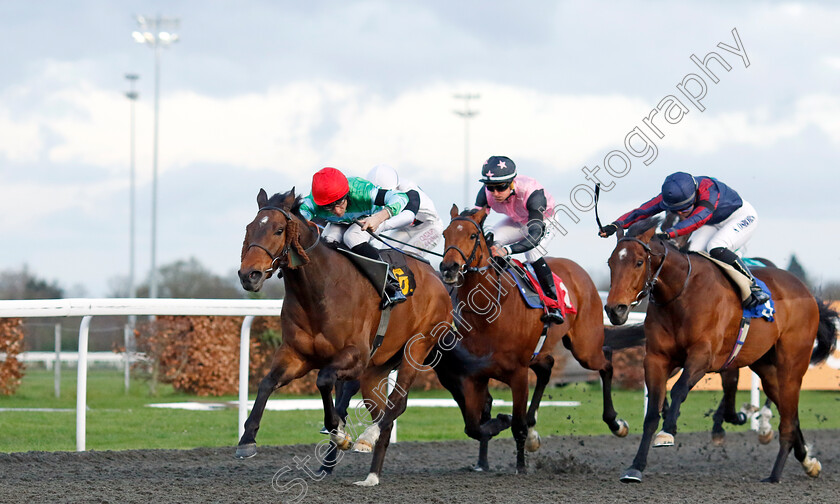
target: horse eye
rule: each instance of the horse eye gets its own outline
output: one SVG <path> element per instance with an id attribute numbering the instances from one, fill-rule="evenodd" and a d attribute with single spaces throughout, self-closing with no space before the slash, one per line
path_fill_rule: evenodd
<path id="1" fill-rule="evenodd" d="M 642 260 L 638 260 L 636 264 L 636 267 L 641 267 L 643 265 L 643 261 Z"/>
<path id="2" fill-rule="evenodd" d="M 277 236 L 279 236 L 283 234 L 284 230 L 284 228 L 279 228 L 274 234 Z"/>
<path id="3" fill-rule="evenodd" d="M 475 233 L 474 233 L 470 235 L 470 239 L 474 239 L 477 238 L 477 234 Z"/>

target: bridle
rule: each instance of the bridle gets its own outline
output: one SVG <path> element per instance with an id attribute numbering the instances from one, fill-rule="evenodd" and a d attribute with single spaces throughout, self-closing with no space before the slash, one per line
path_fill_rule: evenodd
<path id="1" fill-rule="evenodd" d="M 652 291 L 659 281 L 659 277 L 668 255 L 669 250 L 667 246 L 664 247 L 664 254 L 661 255 L 653 253 L 651 247 L 637 238 L 633 237 L 623 237 L 618 240 L 618 243 L 629 241 L 637 243 L 643 247 L 647 254 L 646 259 L 646 271 L 645 275 L 646 279 L 645 283 L 633 302 L 629 306 L 632 308 L 639 304 L 644 298 L 649 296 L 651 303 L 661 306 L 667 305 L 677 299 L 685 290 L 692 272 L 692 264 L 689 256 L 687 254 L 688 266 L 688 271 L 681 289 L 677 294 L 667 301 L 663 302 L 657 302 L 653 296 Z M 653 256 L 662 257 L 660 264 L 654 273 L 651 274 Z"/>
<path id="2" fill-rule="evenodd" d="M 286 239 L 283 247 L 276 255 L 262 245 L 255 243 L 250 244 L 246 250 L 246 252 L 253 247 L 261 249 L 268 255 L 271 260 L 269 267 L 262 272 L 266 275 L 270 275 L 274 272 L 284 267 L 288 264 L 287 258 L 289 249 L 293 240 Z M 272 206 L 260 207 L 260 211 L 268 210 L 279 211 L 287 220 L 285 232 L 288 232 L 288 223 L 293 221 L 291 214 L 286 209 Z M 317 246 L 320 241 L 320 229 L 316 227 L 318 230 L 318 235 L 312 245 L 305 249 L 307 253 Z"/>
<path id="3" fill-rule="evenodd" d="M 454 245 L 451 245 L 444 250 L 443 255 L 445 256 L 449 250 L 455 250 L 462 258 L 464 262 L 459 269 L 459 273 L 472 272 L 477 272 L 484 271 L 490 267 L 471 267 L 470 265 L 475 258 L 479 247 L 481 238 L 483 235 L 480 225 L 470 218 L 466 217 L 456 217 L 452 219 L 450 224 L 457 221 L 466 221 L 475 226 L 477 232 L 475 236 L 473 246 L 469 256 L 466 255 L 461 249 Z"/>

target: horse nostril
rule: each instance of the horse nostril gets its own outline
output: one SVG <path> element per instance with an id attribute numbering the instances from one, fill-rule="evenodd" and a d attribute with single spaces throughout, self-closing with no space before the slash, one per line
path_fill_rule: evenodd
<path id="1" fill-rule="evenodd" d="M 252 282 L 257 282 L 261 279 L 262 275 L 262 273 L 258 271 L 254 270 L 256 271 L 252 271 L 248 276 L 248 279 Z"/>

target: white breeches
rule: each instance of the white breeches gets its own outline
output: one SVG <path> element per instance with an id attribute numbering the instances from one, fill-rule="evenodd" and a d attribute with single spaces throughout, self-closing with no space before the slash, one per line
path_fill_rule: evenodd
<path id="1" fill-rule="evenodd" d="M 520 224 L 507 217 L 491 228 L 494 235 L 494 240 L 497 245 L 507 245 L 519 242 L 529 237 L 528 228 L 525 224 Z M 547 246 L 553 236 L 551 226 L 546 225 L 544 234 L 537 244 L 532 249 L 522 253 L 525 262 L 530 263 L 539 259 L 545 256 L 547 252 Z"/>
<path id="2" fill-rule="evenodd" d="M 735 252 L 741 257 L 741 249 L 746 245 L 757 227 L 759 222 L 757 214 L 751 204 L 745 201 L 741 207 L 725 220 L 717 224 L 707 224 L 694 231 L 690 237 L 689 250 L 710 252 L 713 248 L 723 247 Z"/>

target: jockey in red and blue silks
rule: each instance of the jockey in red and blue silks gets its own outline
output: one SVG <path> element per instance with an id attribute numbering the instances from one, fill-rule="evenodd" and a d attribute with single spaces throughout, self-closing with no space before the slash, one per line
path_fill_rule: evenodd
<path id="1" fill-rule="evenodd" d="M 482 176 L 480 180 L 484 185 L 477 195 L 475 206 L 479 208 L 491 209 L 507 216 L 490 230 L 494 233 L 494 244 L 491 248 L 492 256 L 501 257 L 522 252 L 525 262 L 531 263 L 544 293 L 553 299 L 558 300 L 551 270 L 544 258 L 546 252 L 545 247 L 550 239 L 551 229 L 545 225 L 544 218 L 553 216 L 554 200 L 539 182 L 527 176 L 517 175 L 515 163 L 509 158 L 504 156 L 491 156 L 482 166 Z M 564 321 L 559 309 L 548 308 L 544 320 L 561 325 Z"/>
<path id="2" fill-rule="evenodd" d="M 665 178 L 661 193 L 638 208 L 625 214 L 599 232 L 599 236 L 606 237 L 616 232 L 619 227 L 626 228 L 636 222 L 664 211 L 676 212 L 683 220 L 656 235 L 663 240 L 691 234 L 689 250 L 707 252 L 714 258 L 731 265 L 751 281 L 751 296 L 744 301 L 745 308 L 767 303 L 769 297 L 756 283 L 754 277 L 736 252 L 747 244 L 758 224 L 758 216 L 752 205 L 742 199 L 737 192 L 714 178 L 703 176 L 694 177 L 685 172 L 677 172 Z"/>

